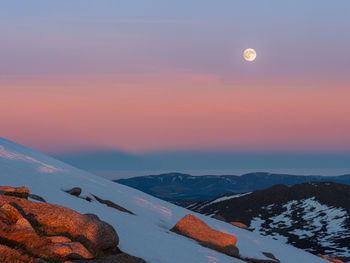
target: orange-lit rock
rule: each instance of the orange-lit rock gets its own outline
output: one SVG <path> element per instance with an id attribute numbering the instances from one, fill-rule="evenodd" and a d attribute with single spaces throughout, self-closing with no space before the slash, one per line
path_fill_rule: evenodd
<path id="1" fill-rule="evenodd" d="M 22 198 L 28 198 L 29 193 L 30 195 L 30 190 L 28 188 L 24 187 L 17 187 L 17 188 L 6 186 L 0 186 L 0 193 L 1 195 L 5 195 L 16 196 Z"/>
<path id="2" fill-rule="evenodd" d="M 105 250 L 115 250 L 119 241 L 118 236 L 113 227 L 95 217 L 80 214 L 68 208 L 56 205 L 45 203 L 37 203 L 21 198 L 3 195 L 0 195 L 0 205 L 4 205 L 12 202 L 17 209 L 26 215 L 26 219 L 33 225 L 37 225 L 38 231 L 45 234 L 47 236 L 55 236 L 60 235 L 63 233 L 76 241 L 81 243 L 94 255 L 98 255 L 103 254 Z"/>
<path id="3" fill-rule="evenodd" d="M 248 226 L 243 223 L 239 222 L 231 222 L 229 223 L 237 227 L 245 229 L 248 229 Z"/>
<path id="4" fill-rule="evenodd" d="M 183 235 L 198 241 L 202 245 L 213 249 L 232 256 L 238 256 L 238 248 L 235 246 L 237 241 L 236 237 L 213 229 L 205 223 L 196 217 L 192 215 L 187 215 L 177 222 L 177 224 L 170 230 L 176 233 Z"/>
<path id="5" fill-rule="evenodd" d="M 146 263 L 142 259 L 134 257 L 124 253 L 117 247 L 119 240 L 117 233 L 112 226 L 107 223 L 102 221 L 95 214 L 89 214 L 83 215 L 65 207 L 46 203 L 38 203 L 27 200 L 30 191 L 24 187 L 19 188 L 5 187 L 0 187 L 0 263 L 7 263 L 65 262 L 88 263 L 118 263 L 122 262 L 129 263 Z"/>
<path id="6" fill-rule="evenodd" d="M 0 237 L 5 240 L 4 242 L 14 246 L 16 248 L 21 248 L 25 252 L 29 251 L 32 256 L 48 260 L 75 259 L 88 259 L 93 258 L 92 254 L 81 244 L 77 242 L 71 242 L 68 238 L 68 242 L 62 242 L 56 243 L 55 240 L 49 239 L 38 235 L 28 220 L 22 217 L 13 224 L 11 224 L 8 220 L 6 225 L 2 219 L 0 222 Z"/>
<path id="7" fill-rule="evenodd" d="M 33 257 L 21 254 L 18 250 L 16 250 L 4 245 L 0 245 L 0 262 L 5 263 L 11 263 L 15 262 L 22 263 L 34 263 L 38 261 L 34 258 Z"/>

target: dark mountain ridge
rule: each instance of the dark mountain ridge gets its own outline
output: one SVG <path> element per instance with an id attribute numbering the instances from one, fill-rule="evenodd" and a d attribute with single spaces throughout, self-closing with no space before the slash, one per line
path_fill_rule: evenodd
<path id="1" fill-rule="evenodd" d="M 165 174 L 144 176 L 116 180 L 114 181 L 137 189 L 162 199 L 171 201 L 188 200 L 208 200 L 224 194 L 232 192 L 237 193 L 246 192 L 268 188 L 274 185 L 281 184 L 288 186 L 308 182 L 318 181 L 323 182 L 327 181 L 350 185 L 350 174 L 338 176 L 313 176 L 315 175 L 306 176 L 282 174 L 275 174 L 262 172 L 245 174 L 241 176 L 233 175 L 213 175 L 193 176 L 188 174 L 176 173 L 169 173 Z"/>
<path id="2" fill-rule="evenodd" d="M 263 235 L 267 235 L 273 238 L 290 244 L 316 254 L 325 254 L 345 260 L 350 260 L 350 186 L 331 182 L 309 182 L 292 186 L 278 185 L 262 190 L 258 190 L 244 194 L 227 194 L 211 200 L 197 203 L 188 207 L 191 210 L 205 214 L 218 217 L 229 222 L 241 222 L 247 225 L 250 229 Z"/>

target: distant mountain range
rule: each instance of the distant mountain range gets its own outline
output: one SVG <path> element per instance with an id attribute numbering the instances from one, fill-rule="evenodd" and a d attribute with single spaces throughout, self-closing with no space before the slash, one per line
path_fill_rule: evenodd
<path id="1" fill-rule="evenodd" d="M 287 243 L 315 254 L 326 254 L 346 261 L 350 260 L 350 186 L 329 182 L 314 182 L 298 184 L 291 187 L 283 185 L 276 185 L 270 188 L 263 190 L 259 190 L 242 194 L 229 194 L 207 201 L 202 201 L 188 207 L 191 210 L 218 218 L 228 222 L 240 222 L 246 224 L 251 230 L 260 234 L 270 236 L 275 239 Z"/>
<path id="2" fill-rule="evenodd" d="M 127 179 L 121 179 L 114 181 L 132 187 L 159 198 L 170 201 L 187 204 L 184 200 L 208 200 L 227 193 L 240 193 L 263 189 L 279 184 L 283 184 L 287 186 L 291 186 L 302 183 L 315 181 L 324 182 L 326 181 L 350 185 L 350 174 L 339 176 L 305 176 L 282 174 L 275 174 L 261 172 L 257 173 L 251 173 L 240 176 L 232 175 L 215 175 L 193 176 L 188 174 L 176 173 L 172 173 L 135 177 Z"/>

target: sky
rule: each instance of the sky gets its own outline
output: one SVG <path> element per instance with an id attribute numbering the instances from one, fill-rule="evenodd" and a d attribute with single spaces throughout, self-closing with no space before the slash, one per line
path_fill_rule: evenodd
<path id="1" fill-rule="evenodd" d="M 271 165 L 279 166 L 281 156 L 299 156 L 301 166 L 305 155 L 316 157 L 315 166 L 325 159 L 334 166 L 343 166 L 349 162 L 350 150 L 350 51 L 350 2 L 346 0 L 329 1 L 319 0 L 294 1 L 228 0 L 186 0 L 169 1 L 165 0 L 133 1 L 101 0 L 50 1 L 44 0 L 13 0 L 0 2 L 0 136 L 55 156 L 80 156 L 110 153 L 140 155 L 164 154 L 172 159 L 182 153 L 198 156 L 216 154 L 228 156 L 252 156 L 245 162 L 256 160 L 256 156 L 263 157 L 256 165 L 272 155 Z M 258 58 L 253 62 L 245 62 L 241 54 L 245 48 L 255 48 Z M 233 162 L 229 157 L 226 164 Z"/>

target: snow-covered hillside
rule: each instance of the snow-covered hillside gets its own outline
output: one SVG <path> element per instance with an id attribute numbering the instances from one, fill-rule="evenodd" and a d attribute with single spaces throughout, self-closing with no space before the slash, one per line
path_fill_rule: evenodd
<path id="1" fill-rule="evenodd" d="M 200 202 L 188 206 L 188 209 L 210 216 L 223 218 L 226 222 L 242 222 L 255 232 L 265 236 L 269 236 L 281 242 L 290 244 L 296 247 L 304 249 L 314 254 L 321 254 L 350 261 L 350 247 L 349 243 L 350 235 L 350 186 L 331 182 L 312 182 L 299 184 L 290 187 L 283 185 L 277 185 L 263 190 L 259 190 L 242 194 L 227 194 L 212 200 Z"/>
<path id="2" fill-rule="evenodd" d="M 345 227 L 349 217 L 346 210 L 340 208 L 332 207 L 319 203 L 314 197 L 306 199 L 290 201 L 282 206 L 284 211 L 277 215 L 272 212 L 278 210 L 277 205 L 272 204 L 261 209 L 265 210 L 264 214 L 270 214 L 269 220 L 272 220 L 268 228 L 261 226 L 266 222 L 261 215 L 253 218 L 249 227 L 255 230 L 253 231 L 265 235 L 269 235 L 275 239 L 279 240 L 284 243 L 288 243 L 288 237 L 284 236 L 273 231 L 273 229 L 280 229 L 291 234 L 296 236 L 301 240 L 309 239 L 311 238 L 322 247 L 327 248 L 324 252 L 333 257 L 350 257 L 350 253 L 346 247 L 339 247 L 339 240 L 348 240 L 350 236 L 348 229 Z M 303 221 L 303 224 L 298 223 Z M 298 211 L 296 216 L 296 211 Z"/>
<path id="3" fill-rule="evenodd" d="M 305 262 L 311 263 L 328 262 L 311 254 L 271 239 L 233 226 L 229 224 L 185 209 L 155 198 L 132 188 L 112 182 L 72 167 L 52 158 L 22 146 L 0 138 L 0 185 L 15 186 L 27 186 L 33 194 L 37 194 L 45 198 L 47 202 L 62 205 L 83 213 L 95 213 L 103 220 L 114 226 L 120 238 L 120 247 L 123 251 L 142 258 L 151 263 L 230 263 L 242 261 L 201 246 L 197 242 L 169 231 L 179 220 L 187 214 L 194 214 L 213 228 L 236 236 L 238 240 L 237 245 L 242 256 L 253 258 L 268 259 L 261 252 L 271 252 L 284 263 Z M 70 195 L 63 191 L 74 187 L 79 187 L 83 190 L 82 195 L 89 196 L 94 200 L 92 194 L 96 195 L 101 198 L 110 200 L 134 213 L 135 215 L 121 212 L 95 201 L 90 202 Z"/>

